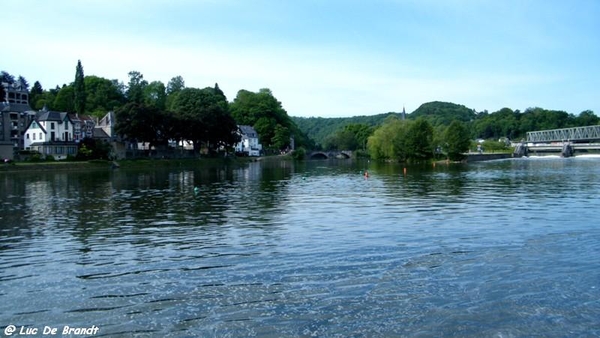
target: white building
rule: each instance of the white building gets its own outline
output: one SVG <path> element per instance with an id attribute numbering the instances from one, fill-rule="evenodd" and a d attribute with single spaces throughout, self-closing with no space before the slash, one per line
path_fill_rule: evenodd
<path id="1" fill-rule="evenodd" d="M 41 111 L 39 116 L 31 122 L 25 132 L 24 143 L 25 150 L 34 150 L 45 156 L 52 156 L 57 160 L 66 159 L 68 155 L 75 156 L 77 153 L 77 144 L 73 138 L 74 126 L 68 114 L 64 112 L 45 111 Z"/>
<path id="2" fill-rule="evenodd" d="M 241 138 L 240 142 L 235 145 L 235 151 L 239 153 L 246 153 L 250 156 L 260 156 L 262 149 L 262 145 L 260 144 L 258 135 L 254 128 L 250 126 L 246 125 L 239 125 L 238 127 Z"/>

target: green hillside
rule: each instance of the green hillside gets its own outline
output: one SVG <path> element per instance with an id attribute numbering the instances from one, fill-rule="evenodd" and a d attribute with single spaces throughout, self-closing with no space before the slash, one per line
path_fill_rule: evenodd
<path id="1" fill-rule="evenodd" d="M 346 126 L 353 124 L 365 124 L 369 126 L 377 126 L 382 124 L 384 120 L 392 116 L 397 118 L 401 118 L 402 113 L 394 112 L 385 113 L 369 116 L 360 116 L 337 118 L 309 117 L 310 118 L 298 117 L 291 117 L 297 127 L 318 145 L 323 145 L 326 138 L 334 134 Z M 422 117 L 429 121 L 434 127 L 440 125 L 449 125 L 454 119 L 468 123 L 476 117 L 476 112 L 462 105 L 451 103 L 435 101 L 423 104 L 413 112 L 406 115 L 406 119 L 415 119 Z"/>
<path id="2" fill-rule="evenodd" d="M 394 116 L 400 118 L 402 113 L 389 112 L 387 113 L 368 116 L 361 116 L 338 118 L 308 117 L 310 118 L 300 117 L 291 117 L 293 121 L 303 133 L 304 133 L 318 145 L 322 145 L 327 137 L 348 125 L 355 124 L 365 124 L 371 126 L 379 126 L 387 117 Z"/>
<path id="3" fill-rule="evenodd" d="M 410 119 L 415 119 L 422 117 L 427 120 L 433 126 L 448 126 L 454 119 L 462 122 L 470 122 L 477 118 L 476 110 L 465 107 L 467 106 L 446 102 L 434 101 L 423 104 L 412 113 L 406 117 Z"/>

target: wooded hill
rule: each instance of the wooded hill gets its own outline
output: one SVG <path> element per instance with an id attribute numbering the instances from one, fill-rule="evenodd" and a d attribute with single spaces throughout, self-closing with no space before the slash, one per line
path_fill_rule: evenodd
<path id="1" fill-rule="evenodd" d="M 472 139 L 497 139 L 507 136 L 510 140 L 524 138 L 527 131 L 564 128 L 600 124 L 600 119 L 591 111 L 587 110 L 582 112 L 577 116 L 563 111 L 549 110 L 541 108 L 528 108 L 523 112 L 508 108 L 504 108 L 496 112 L 490 113 L 486 111 L 478 112 L 463 105 L 452 103 L 435 101 L 423 104 L 410 114 L 406 114 L 406 119 L 415 120 L 421 117 L 428 121 L 434 128 L 447 127 L 452 121 L 457 120 L 466 124 L 471 133 Z M 345 118 L 301 117 L 290 117 L 299 128 L 303 132 L 319 146 L 324 144 L 329 137 L 345 127 L 354 124 L 362 124 L 374 127 L 380 126 L 389 117 L 401 118 L 401 113 L 395 112 L 387 113 L 369 116 L 358 116 Z"/>

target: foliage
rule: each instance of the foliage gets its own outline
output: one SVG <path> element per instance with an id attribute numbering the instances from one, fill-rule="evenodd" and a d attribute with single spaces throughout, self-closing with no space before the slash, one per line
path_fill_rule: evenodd
<path id="1" fill-rule="evenodd" d="M 477 114 L 476 114 L 475 110 L 467 108 L 463 105 L 454 104 L 454 103 L 434 101 L 423 104 L 408 116 L 408 118 L 413 119 L 423 118 L 429 122 L 433 126 L 443 125 L 448 126 L 452 121 L 456 120 L 464 122 L 469 122 L 475 119 Z"/>
<path id="2" fill-rule="evenodd" d="M 406 140 L 405 140 L 407 159 L 411 161 L 418 162 L 427 161 L 433 157 L 433 149 L 432 145 L 433 137 L 433 128 L 429 122 L 423 118 L 419 118 L 410 124 L 406 136 Z"/>
<path id="3" fill-rule="evenodd" d="M 84 77 L 83 68 L 79 59 L 76 68 L 75 80 L 73 85 L 74 89 L 74 110 L 79 114 L 85 114 L 86 98 L 85 84 Z"/>
<path id="4" fill-rule="evenodd" d="M 102 159 L 106 160 L 110 158 L 111 146 L 106 142 L 91 138 L 84 138 L 79 144 L 78 152 L 76 158 L 78 160 L 93 160 Z"/>
<path id="5" fill-rule="evenodd" d="M 354 151 L 360 149 L 366 149 L 368 137 L 372 135 L 374 129 L 370 126 L 365 124 L 348 124 L 324 140 L 323 149 L 330 150 L 350 150 Z"/>
<path id="6" fill-rule="evenodd" d="M 244 90 L 240 90 L 234 100 L 230 105 L 232 115 L 237 123 L 241 125 L 252 125 L 259 135 L 259 140 L 264 147 L 273 149 L 282 150 L 290 146 L 290 136 L 295 138 L 297 146 L 302 146 L 307 143 L 305 137 L 283 108 L 281 103 L 273 95 L 269 89 L 263 88 L 257 93 Z"/>
<path id="7" fill-rule="evenodd" d="M 33 86 L 30 91 L 29 100 L 30 106 L 33 108 L 38 100 L 42 95 L 43 93 L 43 89 L 40 82 L 36 80 Z"/>
<path id="8" fill-rule="evenodd" d="M 406 161 L 408 158 L 406 143 L 406 136 L 409 130 L 410 122 L 406 120 L 402 120 L 395 118 L 390 119 L 380 127 L 368 138 L 367 147 L 371 158 L 379 160 L 395 160 Z"/>
<path id="9" fill-rule="evenodd" d="M 3 83 L 11 84 L 15 83 L 15 79 L 14 76 L 9 73 L 5 71 L 1 71 L 0 74 L 0 83 L 5 82 Z"/>
<path id="10" fill-rule="evenodd" d="M 120 108 L 115 111 L 115 117 L 118 122 L 114 129 L 117 133 L 129 139 L 147 143 L 152 147 L 161 144 L 167 144 L 169 137 L 169 117 L 164 111 L 160 110 L 155 107 L 140 103 L 131 102 Z"/>
<path id="11" fill-rule="evenodd" d="M 166 101 L 167 97 L 165 85 L 160 81 L 154 81 L 149 84 L 143 88 L 143 100 L 146 105 L 153 107 L 160 110 L 166 110 Z"/>
<path id="12" fill-rule="evenodd" d="M 174 76 L 168 83 L 166 89 L 166 94 L 169 95 L 180 91 L 185 88 L 185 84 L 184 80 L 182 76 Z"/>
<path id="13" fill-rule="evenodd" d="M 191 140 L 194 144 L 194 148 L 197 150 L 201 143 L 205 143 L 209 149 L 214 150 L 221 146 L 231 146 L 240 140 L 237 131 L 237 125 L 229 112 L 228 101 L 213 88 L 208 87 L 203 89 L 191 88 L 185 88 L 178 93 L 173 103 L 174 118 L 177 123 L 177 135 L 182 139 Z"/>
<path id="14" fill-rule="evenodd" d="M 292 151 L 292 157 L 296 160 L 303 160 L 306 156 L 306 149 L 302 147 L 299 147 Z"/>
<path id="15" fill-rule="evenodd" d="M 72 112 L 75 110 L 73 96 L 74 98 L 74 87 L 71 83 L 71 85 L 64 85 L 57 94 L 51 107 L 47 107 L 50 109 L 64 112 Z"/>
<path id="16" fill-rule="evenodd" d="M 131 71 L 128 73 L 129 79 L 126 94 L 128 101 L 131 102 L 140 103 L 144 101 L 144 90 L 148 83 L 143 77 L 141 73 L 137 71 Z"/>
<path id="17" fill-rule="evenodd" d="M 444 133 L 444 142 L 445 140 L 444 149 L 449 160 L 456 161 L 461 161 L 464 157 L 463 153 L 467 152 L 469 149 L 471 138 L 469 132 L 464 123 L 457 120 L 454 120 L 446 129 Z"/>
<path id="18" fill-rule="evenodd" d="M 385 119 L 391 116 L 398 118 L 402 115 L 391 112 L 390 113 L 368 116 L 359 116 L 343 118 L 303 117 L 291 117 L 292 120 L 304 134 L 315 143 L 314 148 L 318 149 L 323 148 L 330 144 L 328 139 L 337 132 L 350 125 L 365 125 L 371 127 L 376 127 L 382 124 Z M 372 130 L 366 135 L 359 136 L 359 146 L 366 147 L 366 141 L 372 133 Z"/>
<path id="19" fill-rule="evenodd" d="M 100 118 L 110 111 L 113 111 L 120 107 L 126 103 L 126 99 L 118 81 L 114 80 L 110 80 L 95 76 L 85 76 L 86 102 L 86 111 L 92 115 Z"/>

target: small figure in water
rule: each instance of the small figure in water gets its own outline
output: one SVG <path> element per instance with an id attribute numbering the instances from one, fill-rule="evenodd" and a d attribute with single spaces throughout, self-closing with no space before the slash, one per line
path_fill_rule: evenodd
<path id="1" fill-rule="evenodd" d="M 195 195 L 199 194 L 200 190 L 199 187 L 195 186 L 197 187 L 194 187 L 194 194 L 197 194 Z"/>
<path id="2" fill-rule="evenodd" d="M 365 170 L 364 174 L 364 178 L 368 178 L 369 176 L 369 175 L 368 171 Z"/>

